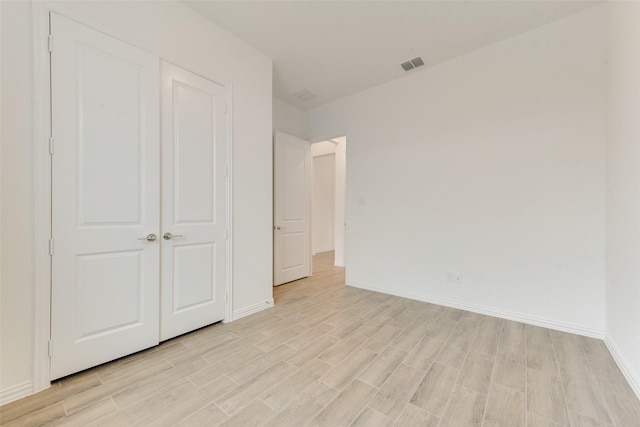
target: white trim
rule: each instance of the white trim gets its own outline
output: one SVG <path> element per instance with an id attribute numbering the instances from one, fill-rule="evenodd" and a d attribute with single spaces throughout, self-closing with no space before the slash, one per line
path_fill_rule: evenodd
<path id="1" fill-rule="evenodd" d="M 21 383 L 0 391 L 0 406 L 17 400 L 27 396 L 33 393 L 33 381 L 26 381 L 28 382 Z"/>
<path id="2" fill-rule="evenodd" d="M 1 241 L 2 243 L 2 232 L 1 228 L 2 220 L 2 190 L 0 184 L 0 296 L 2 292 L 2 260 L 5 258 L 2 258 Z M 3 140 L 2 127 L 3 117 L 2 113 L 2 109 L 1 94 L 0 96 L 0 140 Z M 2 175 L 2 147 L 4 144 L 0 144 L 0 178 Z M 2 55 L 0 55 L 0 86 L 3 81 L 2 77 Z M 2 24 L 2 8 L 0 5 L 0 27 Z M 3 395 L 2 390 L 0 390 L 0 405 L 4 404 L 3 403 L 2 398 Z M 0 47 L 2 44 L 2 33 L 0 30 Z M 1 306 L 2 301 L 0 301 L 0 310 Z M 1 337 L 0 340 L 1 343 Z"/>
<path id="3" fill-rule="evenodd" d="M 311 143 L 305 139 L 301 139 L 307 143 L 307 155 L 305 161 L 308 172 L 307 181 L 307 190 L 306 194 L 307 198 L 307 222 L 308 244 L 307 254 L 308 272 L 308 277 L 313 276 L 313 255 L 312 257 L 313 249 L 313 210 L 314 186 L 313 177 L 314 173 L 313 168 L 313 157 L 311 149 Z M 274 198 L 272 194 L 272 201 Z M 274 174 L 273 170 L 271 174 Z"/>
<path id="4" fill-rule="evenodd" d="M 350 271 L 347 267 L 347 261 L 349 258 L 348 252 L 349 248 L 349 239 L 348 235 L 349 231 L 350 216 L 349 199 L 350 201 L 349 177 L 349 173 L 348 146 L 349 148 L 347 133 L 334 139 L 345 138 L 344 153 L 344 226 L 344 247 L 342 259 L 335 259 L 335 266 L 345 268 L 345 278 L 348 284 L 348 279 L 350 276 Z"/>
<path id="5" fill-rule="evenodd" d="M 356 287 L 373 291 L 402 297 L 425 302 L 491 316 L 561 331 L 599 339 L 604 339 L 604 331 L 588 328 L 570 323 L 566 322 L 561 322 L 554 320 L 496 309 L 488 307 L 465 303 L 453 300 L 425 296 L 394 291 L 350 282 L 348 286 Z"/>
<path id="6" fill-rule="evenodd" d="M 249 306 L 233 312 L 232 320 L 237 320 L 244 317 L 254 314 L 266 309 L 270 308 L 274 306 L 274 300 L 270 298 L 270 300 Z"/>
<path id="7" fill-rule="evenodd" d="M 35 215 L 34 254 L 35 271 L 34 278 L 34 329 L 33 380 L 32 389 L 33 393 L 46 389 L 50 386 L 50 359 L 48 353 L 48 342 L 50 338 L 51 262 L 48 245 L 51 234 L 51 161 L 48 142 L 51 133 L 50 114 L 50 80 L 48 43 L 49 27 L 49 9 L 40 2 L 32 2 L 33 58 L 33 123 Z"/>
<path id="8" fill-rule="evenodd" d="M 226 292 L 225 321 L 233 321 L 233 314 L 232 310 L 233 304 L 233 240 L 234 233 L 233 220 L 233 204 L 234 200 L 233 195 L 233 108 L 233 85 L 230 83 L 225 85 L 226 91 L 227 113 L 226 117 L 227 135 L 227 182 L 227 226 L 228 234 L 226 243 L 227 247 L 226 280 L 225 286 Z"/>
<path id="9" fill-rule="evenodd" d="M 635 393 L 639 400 L 640 398 L 640 379 L 635 379 L 630 370 L 627 368 L 628 364 L 620 351 L 615 343 L 607 333 L 604 339 L 605 344 L 612 356 L 618 366 L 629 384 Z"/>

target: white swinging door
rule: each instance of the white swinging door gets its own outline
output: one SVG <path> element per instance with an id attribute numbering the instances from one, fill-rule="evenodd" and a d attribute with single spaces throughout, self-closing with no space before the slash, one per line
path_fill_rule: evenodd
<path id="1" fill-rule="evenodd" d="M 162 85 L 162 241 L 161 341 L 224 319 L 225 313 L 225 285 L 227 224 L 226 119 L 226 92 L 224 87 L 188 71 L 163 61 L 161 65 Z"/>
<path id="2" fill-rule="evenodd" d="M 136 48 L 56 14 L 51 14 L 51 25 L 54 43 L 51 57 L 53 154 L 52 159 L 52 235 L 51 378 L 55 379 L 154 345 L 158 343 L 159 313 L 159 197 L 160 158 L 159 131 L 158 58 Z"/>
<path id="3" fill-rule="evenodd" d="M 276 132 L 274 140 L 274 286 L 279 285 L 309 276 L 311 272 L 310 221 L 311 160 L 310 142 L 281 132 Z"/>
<path id="4" fill-rule="evenodd" d="M 228 260 L 227 235 L 227 148 L 226 88 L 168 63 L 160 62 L 158 57 L 56 14 L 51 14 L 53 45 L 51 57 L 52 159 L 52 210 L 51 365 L 50 378 L 55 379 L 150 347 L 170 338 L 224 319 Z"/>

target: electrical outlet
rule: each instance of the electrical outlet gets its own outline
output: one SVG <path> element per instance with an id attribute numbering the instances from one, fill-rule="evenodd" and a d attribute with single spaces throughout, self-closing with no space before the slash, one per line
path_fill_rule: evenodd
<path id="1" fill-rule="evenodd" d="M 457 284 L 462 284 L 463 280 L 462 275 L 461 273 L 455 273 L 454 276 L 454 283 Z"/>

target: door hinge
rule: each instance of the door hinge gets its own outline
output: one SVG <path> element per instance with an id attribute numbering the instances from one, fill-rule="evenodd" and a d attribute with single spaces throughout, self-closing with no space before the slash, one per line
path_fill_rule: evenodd
<path id="1" fill-rule="evenodd" d="M 49 35 L 48 38 L 48 50 L 51 54 L 53 48 L 52 35 Z"/>
<path id="2" fill-rule="evenodd" d="M 52 340 L 49 340 L 48 343 L 48 355 L 51 359 L 53 353 L 52 344 Z"/>
<path id="3" fill-rule="evenodd" d="M 54 239 L 49 239 L 49 255 L 52 256 L 54 255 Z"/>
<path id="4" fill-rule="evenodd" d="M 225 303 L 229 302 L 228 301 L 228 293 L 225 293 Z"/>
<path id="5" fill-rule="evenodd" d="M 49 151 L 50 155 L 53 155 L 54 153 L 54 141 L 53 137 L 50 137 L 49 140 Z"/>
<path id="6" fill-rule="evenodd" d="M 225 229 L 225 240 L 228 240 L 228 229 Z"/>

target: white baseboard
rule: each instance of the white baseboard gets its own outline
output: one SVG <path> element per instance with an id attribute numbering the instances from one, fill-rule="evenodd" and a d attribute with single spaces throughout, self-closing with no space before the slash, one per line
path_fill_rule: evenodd
<path id="1" fill-rule="evenodd" d="M 21 383 L 3 390 L 0 390 L 0 406 L 14 401 L 27 396 L 33 394 L 33 381 L 26 381 L 28 382 Z"/>
<path id="2" fill-rule="evenodd" d="M 561 331 L 600 339 L 604 339 L 604 331 L 588 328 L 578 325 L 517 313 L 451 300 L 399 292 L 387 289 L 383 289 L 355 283 L 350 283 L 347 285 L 377 292 L 384 293 L 406 298 L 463 310 L 533 325 Z"/>
<path id="3" fill-rule="evenodd" d="M 640 400 L 640 378 L 634 378 L 633 376 L 627 367 L 628 365 L 625 359 L 622 355 L 614 341 L 608 336 L 605 336 L 604 341 L 606 346 L 626 379 L 638 398 Z"/>
<path id="4" fill-rule="evenodd" d="M 274 300 L 270 298 L 270 300 L 249 306 L 238 310 L 233 312 L 231 321 L 237 320 L 243 317 L 250 316 L 248 315 L 254 314 L 266 309 L 270 308 L 274 306 Z"/>

